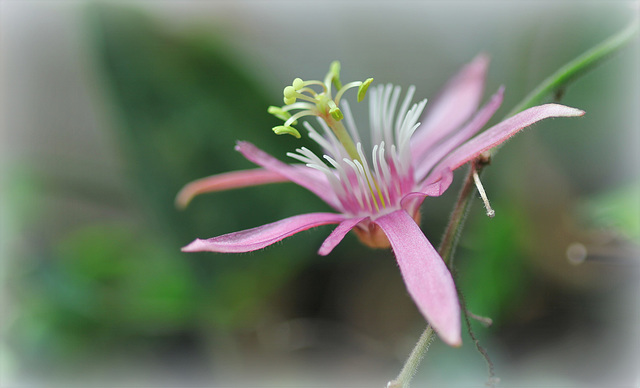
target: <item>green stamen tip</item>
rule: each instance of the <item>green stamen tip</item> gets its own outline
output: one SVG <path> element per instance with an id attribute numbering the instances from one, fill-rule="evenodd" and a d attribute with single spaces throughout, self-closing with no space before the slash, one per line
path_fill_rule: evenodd
<path id="1" fill-rule="evenodd" d="M 373 78 L 368 78 L 359 86 L 357 96 L 357 101 L 360 102 L 363 100 L 370 84 L 373 82 Z"/>
<path id="2" fill-rule="evenodd" d="M 294 128 L 289 126 L 278 126 L 273 128 L 273 132 L 277 134 L 277 135 L 288 134 L 293 136 L 299 139 L 301 136 L 299 132 Z"/>
<path id="3" fill-rule="evenodd" d="M 283 93 L 285 98 L 292 99 L 292 98 L 295 99 L 297 93 L 296 89 L 292 86 L 287 86 L 286 88 L 285 86 Z"/>
<path id="4" fill-rule="evenodd" d="M 335 60 L 330 65 L 330 72 L 334 75 L 338 77 L 339 77 L 341 66 L 339 61 Z"/>
<path id="5" fill-rule="evenodd" d="M 338 90 L 342 88 L 342 85 L 340 81 L 340 73 L 341 67 L 340 62 L 336 60 L 331 63 L 329 72 L 331 75 L 331 79 Z"/>
<path id="6" fill-rule="evenodd" d="M 330 115 L 337 121 L 339 121 L 343 119 L 344 118 L 343 114 L 339 108 L 338 107 L 334 107 L 329 110 Z"/>
<path id="7" fill-rule="evenodd" d="M 283 108 L 276 106 L 270 106 L 268 109 L 268 113 L 269 113 L 282 120 L 286 122 L 292 116 L 289 112 L 284 110 Z M 293 126 L 297 124 L 297 120 L 292 122 Z"/>
<path id="8" fill-rule="evenodd" d="M 285 105 L 290 105 L 296 102 L 296 98 L 295 97 L 289 98 L 285 96 L 283 100 Z"/>
<path id="9" fill-rule="evenodd" d="M 281 108 L 276 106 L 269 106 L 268 111 L 268 113 L 273 115 L 278 118 L 284 121 L 288 120 L 291 116 L 290 112 L 285 111 Z"/>
<path id="10" fill-rule="evenodd" d="M 300 78 L 295 78 L 292 84 L 293 88 L 297 91 L 304 87 L 304 81 Z"/>

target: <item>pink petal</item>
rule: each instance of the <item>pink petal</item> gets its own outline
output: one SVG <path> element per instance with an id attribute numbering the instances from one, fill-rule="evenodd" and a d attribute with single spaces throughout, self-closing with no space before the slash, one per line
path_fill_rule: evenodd
<path id="1" fill-rule="evenodd" d="M 419 190 L 406 194 L 401 201 L 401 208 L 405 210 L 410 214 L 415 214 L 427 196 L 436 197 L 441 195 L 446 191 L 453 181 L 453 171 L 443 168 L 439 170 L 440 174 L 436 179 L 434 174 L 417 189 Z"/>
<path id="2" fill-rule="evenodd" d="M 490 119 L 500 106 L 503 100 L 504 89 L 502 86 L 485 106 L 479 110 L 476 114 L 464 127 L 457 131 L 447 140 L 431 149 L 423 155 L 421 160 L 417 165 L 415 176 L 417 181 L 421 181 L 438 162 L 453 150 L 478 132 Z"/>
<path id="3" fill-rule="evenodd" d="M 467 121 L 478 108 L 483 94 L 489 59 L 486 55 L 480 54 L 447 83 L 441 93 L 427 111 L 421 125 L 413 136 L 412 158 L 415 161 L 441 139 Z"/>
<path id="4" fill-rule="evenodd" d="M 420 192 L 428 196 L 435 197 L 442 195 L 449 187 L 453 180 L 453 170 L 446 168 L 442 168 L 438 170 L 438 174 L 431 174 L 428 179 L 423 182 L 420 188 Z"/>
<path id="5" fill-rule="evenodd" d="M 205 240 L 201 239 L 197 239 L 188 245 L 182 248 L 183 252 L 209 251 L 214 252 L 233 253 L 254 251 L 265 247 L 279 241 L 296 233 L 315 227 L 322 225 L 339 223 L 345 219 L 344 215 L 332 213 L 310 213 L 291 217 L 272 223 L 242 231 L 227 234 Z"/>
<path id="6" fill-rule="evenodd" d="M 347 219 L 341 222 L 332 232 L 323 243 L 319 249 L 318 254 L 324 256 L 328 255 L 341 241 L 348 232 L 360 222 L 368 217 L 359 217 L 357 218 L 353 218 Z"/>
<path id="7" fill-rule="evenodd" d="M 176 198 L 176 205 L 180 208 L 186 207 L 193 198 L 198 195 L 209 192 L 219 191 L 271 183 L 290 181 L 285 177 L 278 173 L 260 168 L 260 169 L 245 170 L 219 174 L 199 179 L 189 183 L 181 189 Z"/>
<path id="8" fill-rule="evenodd" d="M 443 160 L 439 165 L 454 170 L 469 161 L 473 159 L 481 153 L 494 147 L 500 144 L 524 128 L 546 118 L 555 117 L 573 117 L 585 115 L 585 111 L 557 104 L 547 104 L 530 108 L 490 128 L 461 146 Z M 440 167 L 436 167 L 433 171 L 437 171 Z"/>
<path id="9" fill-rule="evenodd" d="M 268 170 L 286 177 L 289 180 L 309 190 L 335 209 L 342 210 L 339 204 L 339 200 L 333 191 L 326 177 L 322 172 L 303 166 L 305 168 L 297 168 L 282 162 L 248 142 L 239 141 L 235 148 L 244 155 L 247 159 L 260 166 Z"/>
<path id="10" fill-rule="evenodd" d="M 455 285 L 450 273 L 440 256 L 408 213 L 403 210 L 399 210 L 374 220 L 376 224 L 380 226 L 387 236 L 394 252 L 406 285 L 410 294 L 421 312 L 446 344 L 453 346 L 461 345 L 460 309 Z"/>

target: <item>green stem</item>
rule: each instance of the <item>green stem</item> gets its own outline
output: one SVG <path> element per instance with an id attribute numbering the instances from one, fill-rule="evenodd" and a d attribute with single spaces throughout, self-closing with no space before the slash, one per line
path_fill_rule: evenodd
<path id="1" fill-rule="evenodd" d="M 475 187 L 473 176 L 474 169 L 479 173 L 483 166 L 472 166 L 469 171 L 459 194 L 458 199 L 444 234 L 439 248 L 439 252 L 443 260 L 449 269 L 452 270 L 453 254 L 463 227 L 465 219 L 473 199 L 473 194 Z"/>
<path id="2" fill-rule="evenodd" d="M 430 345 L 435 338 L 435 333 L 429 324 L 426 329 L 420 337 L 416 345 L 407 360 L 397 378 L 391 381 L 387 384 L 387 388 L 406 388 L 417 371 L 420 364 Z"/>
<path id="3" fill-rule="evenodd" d="M 524 110 L 539 104 L 549 95 L 558 90 L 566 86 L 567 84 L 609 57 L 638 35 L 639 24 L 637 18 L 623 30 L 585 52 L 559 69 L 545 80 L 531 92 L 506 115 L 507 118 L 512 116 Z"/>

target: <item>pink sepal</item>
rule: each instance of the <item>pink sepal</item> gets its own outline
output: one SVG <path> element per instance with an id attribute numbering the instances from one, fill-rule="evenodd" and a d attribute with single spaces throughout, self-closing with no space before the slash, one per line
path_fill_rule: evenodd
<path id="1" fill-rule="evenodd" d="M 182 208 L 186 207 L 193 198 L 198 195 L 209 192 L 221 191 L 270 183 L 285 182 L 290 180 L 279 173 L 260 168 L 254 169 L 230 172 L 214 175 L 196 180 L 189 183 L 182 188 L 176 197 L 175 203 L 177 207 Z"/>
<path id="2" fill-rule="evenodd" d="M 341 223 L 345 218 L 344 215 L 332 213 L 309 213 L 286 218 L 276 222 L 245 230 L 207 239 L 197 239 L 188 245 L 182 248 L 183 252 L 209 251 L 213 252 L 236 253 L 254 251 L 263 248 L 299 232 L 321 225 Z"/>

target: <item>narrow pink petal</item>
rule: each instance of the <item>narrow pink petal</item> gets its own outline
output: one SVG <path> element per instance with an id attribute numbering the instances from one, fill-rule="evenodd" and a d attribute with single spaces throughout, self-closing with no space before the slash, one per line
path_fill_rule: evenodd
<path id="1" fill-rule="evenodd" d="M 321 172 L 305 166 L 302 168 L 297 168 L 282 162 L 248 142 L 239 141 L 235 148 L 244 155 L 247 159 L 268 170 L 282 175 L 291 181 L 309 190 L 337 210 L 342 210 L 339 204 L 339 200 L 333 191 L 325 175 Z"/>
<path id="2" fill-rule="evenodd" d="M 193 198 L 198 195 L 209 192 L 220 191 L 264 184 L 289 181 L 290 180 L 279 173 L 260 168 L 261 169 L 244 170 L 214 175 L 193 181 L 184 186 L 177 195 L 176 202 L 177 207 L 182 208 L 186 207 Z"/>
<path id="3" fill-rule="evenodd" d="M 242 231 L 227 234 L 205 240 L 201 239 L 197 239 L 181 249 L 185 252 L 208 251 L 214 252 L 234 253 L 254 251 L 265 247 L 299 232 L 315 227 L 327 224 L 334 224 L 339 223 L 345 219 L 344 215 L 332 213 L 310 213 L 291 217 L 272 223 Z"/>
<path id="4" fill-rule="evenodd" d="M 555 117 L 573 117 L 585 115 L 585 111 L 557 104 L 548 104 L 530 108 L 513 116 L 490 128 L 472 139 L 457 149 L 443 160 L 433 171 L 437 171 L 440 167 L 445 167 L 454 170 L 469 161 L 473 159 L 481 153 L 494 147 L 500 144 L 524 128 L 546 118 Z"/>
<path id="5" fill-rule="evenodd" d="M 457 131 L 450 137 L 421 156 L 421 161 L 417 163 L 416 174 L 415 172 L 416 181 L 420 181 L 425 178 L 431 169 L 448 154 L 478 132 L 490 119 L 500 106 L 503 100 L 504 92 L 504 87 L 500 87 L 498 91 L 494 94 L 487 104 L 479 110 L 476 114 L 464 127 Z"/>
<path id="6" fill-rule="evenodd" d="M 325 240 L 319 249 L 318 254 L 324 256 L 328 255 L 342 240 L 347 233 L 360 222 L 368 217 L 358 217 L 356 218 L 350 218 L 343 221 L 339 224 Z"/>
<path id="7" fill-rule="evenodd" d="M 452 346 L 457 346 L 461 345 L 460 309 L 455 284 L 449 271 L 440 256 L 408 213 L 403 210 L 399 210 L 374 220 L 376 224 L 380 226 L 387 236 L 394 252 L 406 285 L 410 294 L 421 312 L 439 335 L 443 341 Z"/>
<path id="8" fill-rule="evenodd" d="M 448 189 L 451 184 L 453 180 L 453 170 L 446 168 L 442 168 L 438 170 L 438 174 L 431 174 L 422 184 L 419 191 L 427 196 L 436 197 L 441 195 Z"/>
<path id="9" fill-rule="evenodd" d="M 435 197 L 442 195 L 446 191 L 453 181 L 453 172 L 448 169 L 444 168 L 440 170 L 440 175 L 437 177 L 433 174 L 419 187 L 417 191 L 406 194 L 401 201 L 401 208 L 410 214 L 416 214 L 423 202 L 428 196 Z"/>
<path id="10" fill-rule="evenodd" d="M 478 108 L 483 94 L 489 59 L 486 55 L 480 53 L 472 62 L 467 65 L 445 85 L 444 89 L 427 110 L 421 126 L 415 132 L 412 142 L 412 157 L 415 161 L 441 139 L 467 121 Z"/>
<path id="11" fill-rule="evenodd" d="M 450 186 L 453 180 L 453 172 L 449 169 L 443 168 L 439 170 L 439 175 L 437 177 L 433 174 L 419 187 L 417 191 L 411 192 L 404 196 L 401 201 L 401 207 L 411 214 L 412 214 L 419 208 L 426 196 L 435 197 L 442 195 Z"/>

